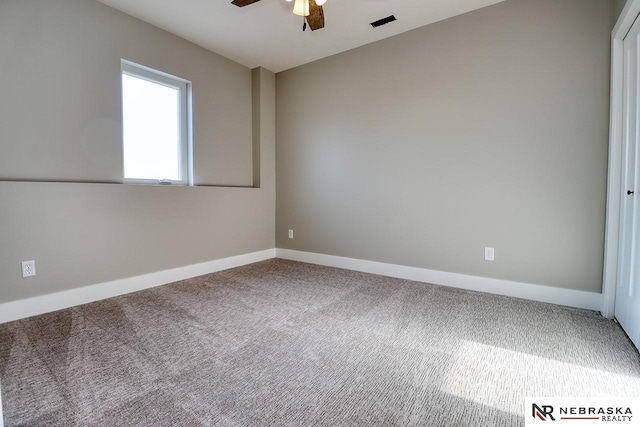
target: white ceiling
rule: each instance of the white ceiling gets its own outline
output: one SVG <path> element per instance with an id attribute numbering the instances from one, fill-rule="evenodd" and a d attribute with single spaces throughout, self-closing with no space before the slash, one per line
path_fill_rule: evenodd
<path id="1" fill-rule="evenodd" d="M 282 0 L 263 0 L 242 8 L 232 5 L 229 0 L 98 0 L 103 3 L 125 12 L 251 68 L 262 66 L 274 72 L 278 72 L 420 27 L 435 22 L 499 2 L 504 0 L 330 0 L 323 6 L 325 15 L 325 28 L 312 32 L 308 29 L 302 33 L 302 18 L 291 13 L 293 4 Z M 395 14 L 398 20 L 374 30 L 368 23 Z"/>

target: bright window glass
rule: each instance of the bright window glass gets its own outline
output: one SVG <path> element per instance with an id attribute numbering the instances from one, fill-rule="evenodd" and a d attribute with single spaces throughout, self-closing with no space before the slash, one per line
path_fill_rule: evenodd
<path id="1" fill-rule="evenodd" d="M 122 78 L 123 143 L 124 182 L 188 184 L 188 157 L 186 99 L 187 83 L 159 73 L 155 75 L 153 71 L 123 63 Z"/>

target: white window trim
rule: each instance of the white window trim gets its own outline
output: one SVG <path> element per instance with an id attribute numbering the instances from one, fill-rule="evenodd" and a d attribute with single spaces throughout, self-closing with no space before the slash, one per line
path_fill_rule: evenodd
<path id="1" fill-rule="evenodd" d="M 193 174 L 192 135 L 191 94 L 191 82 L 184 79 L 125 60 L 121 58 L 121 76 L 123 74 L 142 79 L 178 90 L 180 93 L 180 103 L 179 107 L 180 115 L 180 144 L 179 148 L 180 164 L 180 172 L 181 180 L 134 179 L 123 177 L 123 183 L 128 184 L 167 185 L 174 185 L 193 186 Z M 122 159 L 124 172 L 124 154 Z M 124 148 L 124 139 L 122 142 Z M 124 115 L 122 119 L 124 121 Z"/>

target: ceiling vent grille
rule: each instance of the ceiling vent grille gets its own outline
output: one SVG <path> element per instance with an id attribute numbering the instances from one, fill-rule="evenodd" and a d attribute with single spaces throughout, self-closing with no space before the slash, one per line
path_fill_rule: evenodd
<path id="1" fill-rule="evenodd" d="M 370 25 L 374 28 L 384 25 L 397 20 L 397 19 L 393 14 L 389 16 L 373 22 L 372 21 Z"/>

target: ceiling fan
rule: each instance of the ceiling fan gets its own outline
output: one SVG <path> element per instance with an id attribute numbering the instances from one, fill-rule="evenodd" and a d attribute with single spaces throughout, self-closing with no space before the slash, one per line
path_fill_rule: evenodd
<path id="1" fill-rule="evenodd" d="M 303 31 L 305 30 L 308 22 L 309 28 L 313 31 L 324 28 L 324 14 L 322 6 L 327 0 L 295 0 L 293 11 L 294 14 L 305 17 L 306 21 L 303 27 Z M 259 0 L 233 0 L 231 3 L 239 7 L 243 7 L 261 1 Z M 294 0 L 285 0 L 291 2 Z"/>

